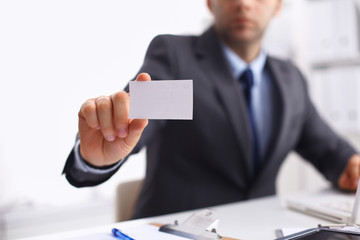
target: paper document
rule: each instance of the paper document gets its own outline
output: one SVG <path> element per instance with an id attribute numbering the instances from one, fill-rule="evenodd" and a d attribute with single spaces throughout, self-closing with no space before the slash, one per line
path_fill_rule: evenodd
<path id="1" fill-rule="evenodd" d="M 129 118 L 132 119 L 172 119 L 191 120 L 193 117 L 193 80 L 160 80 L 158 81 L 131 81 L 129 84 L 130 101 Z"/>
<path id="2" fill-rule="evenodd" d="M 159 231 L 159 227 L 151 225 L 145 224 L 144 225 L 122 229 L 120 228 L 121 231 L 132 238 L 139 240 L 160 240 L 164 239 L 169 240 L 187 240 L 189 239 L 170 234 L 161 232 Z M 107 232 L 89 234 L 74 236 L 69 237 L 57 238 L 57 240 L 114 240 L 118 239 L 111 234 L 111 228 L 109 228 Z"/>
<path id="3" fill-rule="evenodd" d="M 159 231 L 159 227 L 146 224 L 148 225 L 143 225 L 139 227 L 136 227 L 124 229 L 124 233 L 137 240 L 158 240 L 162 239 L 171 240 L 188 240 L 188 238 L 185 238 L 175 235 L 162 232 Z"/>

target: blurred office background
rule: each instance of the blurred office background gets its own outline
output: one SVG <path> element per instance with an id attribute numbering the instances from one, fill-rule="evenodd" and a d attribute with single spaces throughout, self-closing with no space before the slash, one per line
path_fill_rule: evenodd
<path id="1" fill-rule="evenodd" d="M 163 0 L 107 1 L 83 0 L 1 0 L 0 5 L 0 125 L 2 129 L 0 136 L 0 239 L 4 240 L 106 224 L 114 221 L 115 188 L 119 183 L 143 177 L 145 168 L 144 152 L 132 157 L 113 178 L 98 187 L 78 189 L 70 186 L 61 174 L 64 163 L 73 145 L 77 129 L 77 114 L 82 102 L 88 98 L 111 93 L 122 89 L 135 74 L 142 63 L 147 46 L 155 35 L 164 33 L 179 34 L 200 34 L 211 22 L 211 16 L 207 9 L 205 0 L 189 0 L 175 1 Z M 284 0 L 283 11 L 273 22 L 266 36 L 265 44 L 267 51 L 280 57 L 292 59 L 301 69 L 308 79 L 311 95 L 317 107 L 324 117 L 336 130 L 360 149 L 360 95 L 360 65 L 359 10 L 360 0 Z M 278 194 L 282 196 L 304 190 L 314 190 L 327 186 L 327 182 L 310 166 L 295 154 L 290 154 L 282 168 L 278 180 Z"/>

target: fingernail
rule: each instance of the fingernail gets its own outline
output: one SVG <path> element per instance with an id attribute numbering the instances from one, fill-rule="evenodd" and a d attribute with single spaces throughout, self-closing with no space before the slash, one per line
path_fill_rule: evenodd
<path id="1" fill-rule="evenodd" d="M 101 128 L 102 127 L 98 126 L 94 128 L 97 130 L 100 130 Z"/>
<path id="2" fill-rule="evenodd" d="M 115 140 L 115 136 L 113 135 L 109 135 L 111 136 L 106 136 L 105 138 L 106 140 L 111 142 Z"/>
<path id="3" fill-rule="evenodd" d="M 118 136 L 121 138 L 125 138 L 127 135 L 127 131 L 125 129 L 122 129 L 118 130 Z"/>

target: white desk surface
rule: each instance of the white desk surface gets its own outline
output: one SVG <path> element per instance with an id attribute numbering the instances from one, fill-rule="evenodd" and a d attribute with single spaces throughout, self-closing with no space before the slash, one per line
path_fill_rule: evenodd
<path id="1" fill-rule="evenodd" d="M 268 197 L 218 206 L 211 208 L 216 210 L 220 220 L 218 232 L 221 235 L 244 240 L 260 240 L 275 239 L 275 230 L 279 228 L 310 228 L 315 227 L 319 224 L 333 224 L 333 223 L 287 209 L 286 207 L 278 197 Z M 99 233 L 110 232 L 113 227 L 122 229 L 134 226 L 140 226 L 147 223 L 154 222 L 163 224 L 174 223 L 174 220 L 179 220 L 180 224 L 195 211 L 188 211 L 179 213 L 117 223 L 112 224 L 89 229 L 82 229 L 74 231 L 22 239 L 25 240 L 64 240 L 70 237 L 82 236 L 94 233 Z"/>

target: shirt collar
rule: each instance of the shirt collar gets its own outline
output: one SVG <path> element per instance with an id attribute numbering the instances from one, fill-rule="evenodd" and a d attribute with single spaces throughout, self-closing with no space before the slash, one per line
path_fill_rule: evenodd
<path id="1" fill-rule="evenodd" d="M 225 57 L 228 61 L 230 65 L 232 73 L 234 77 L 234 78 L 238 79 L 241 75 L 246 69 L 248 67 L 252 70 L 254 77 L 254 86 L 260 84 L 261 79 L 261 75 L 264 69 L 265 64 L 267 57 L 267 55 L 264 50 L 261 50 L 259 55 L 249 64 L 247 63 L 236 54 L 233 50 L 229 48 L 226 44 L 222 43 L 222 47 Z"/>

